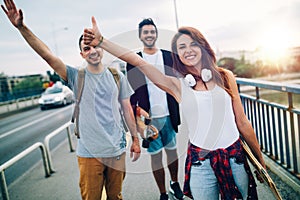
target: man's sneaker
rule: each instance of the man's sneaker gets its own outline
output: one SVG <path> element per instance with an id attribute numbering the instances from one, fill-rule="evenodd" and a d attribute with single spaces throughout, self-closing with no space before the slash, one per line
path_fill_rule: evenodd
<path id="1" fill-rule="evenodd" d="M 164 193 L 163 192 L 160 196 L 160 200 L 169 200 L 168 194 Z"/>
<path id="2" fill-rule="evenodd" d="M 175 198 L 179 199 L 183 199 L 183 195 L 184 196 L 182 191 L 178 182 L 173 182 L 173 184 L 170 180 L 170 193 L 172 193 L 175 197 Z"/>

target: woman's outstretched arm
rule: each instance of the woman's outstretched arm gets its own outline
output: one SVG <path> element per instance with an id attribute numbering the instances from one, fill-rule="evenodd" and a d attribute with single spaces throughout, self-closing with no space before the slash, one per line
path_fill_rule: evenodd
<path id="1" fill-rule="evenodd" d="M 96 21 L 94 17 L 92 17 L 92 28 L 88 28 L 84 29 L 84 44 L 92 46 L 99 46 L 108 52 L 126 62 L 132 64 L 130 65 L 136 66 L 155 84 L 160 88 L 170 94 L 179 102 L 181 99 L 181 93 L 180 82 L 177 78 L 165 75 L 162 73 L 152 65 L 147 62 L 135 53 L 108 40 L 103 37 L 98 28 Z"/>

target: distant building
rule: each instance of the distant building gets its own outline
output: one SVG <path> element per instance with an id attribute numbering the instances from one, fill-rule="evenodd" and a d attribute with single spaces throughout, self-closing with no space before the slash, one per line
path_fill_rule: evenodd
<path id="1" fill-rule="evenodd" d="M 296 47 L 290 48 L 288 50 L 289 55 L 291 55 L 293 57 L 300 57 L 300 46 Z"/>
<path id="2" fill-rule="evenodd" d="M 7 75 L 0 76 L 0 102 L 6 101 L 10 100 L 14 98 L 12 95 L 14 87 L 18 84 L 25 79 L 30 78 L 42 81 L 47 78 L 40 74 L 34 74 L 32 75 L 14 76 L 5 76 Z"/>
<path id="3" fill-rule="evenodd" d="M 8 83 L 7 76 L 1 76 L 0 79 L 0 102 L 7 100 L 9 95 L 9 88 Z"/>
<path id="4" fill-rule="evenodd" d="M 41 82 L 44 78 L 44 76 L 40 74 L 32 74 L 34 75 L 29 75 L 17 76 L 7 77 L 9 91 L 13 91 L 12 90 L 15 86 L 16 85 L 25 79 L 29 78 L 36 79 L 40 80 Z"/>

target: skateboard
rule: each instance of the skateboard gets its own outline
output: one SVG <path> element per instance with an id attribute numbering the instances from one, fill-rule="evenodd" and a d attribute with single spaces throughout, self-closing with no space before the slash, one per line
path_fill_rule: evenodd
<path id="1" fill-rule="evenodd" d="M 159 133 L 156 127 L 151 124 L 151 119 L 148 113 L 140 107 L 138 106 L 136 109 L 136 115 L 137 129 L 143 139 L 142 146 L 142 147 L 147 148 L 149 148 L 150 142 L 158 138 Z"/>
<path id="2" fill-rule="evenodd" d="M 274 182 L 271 178 L 268 173 L 259 162 L 254 155 L 249 147 L 246 143 L 246 142 L 242 140 L 242 144 L 243 148 L 245 151 L 248 158 L 259 174 L 264 180 L 265 184 L 266 182 L 275 197 L 278 200 L 282 200 L 282 198 Z"/>

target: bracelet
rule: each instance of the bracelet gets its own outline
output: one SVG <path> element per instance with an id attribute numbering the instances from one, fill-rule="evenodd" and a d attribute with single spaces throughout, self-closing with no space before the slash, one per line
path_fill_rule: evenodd
<path id="1" fill-rule="evenodd" d="M 137 136 L 132 136 L 132 141 L 134 141 L 134 139 L 140 140 L 139 139 L 139 137 Z"/>
<path id="2" fill-rule="evenodd" d="M 102 43 L 104 39 L 103 35 L 102 35 L 100 40 L 97 46 L 98 46 L 99 48 Z"/>

